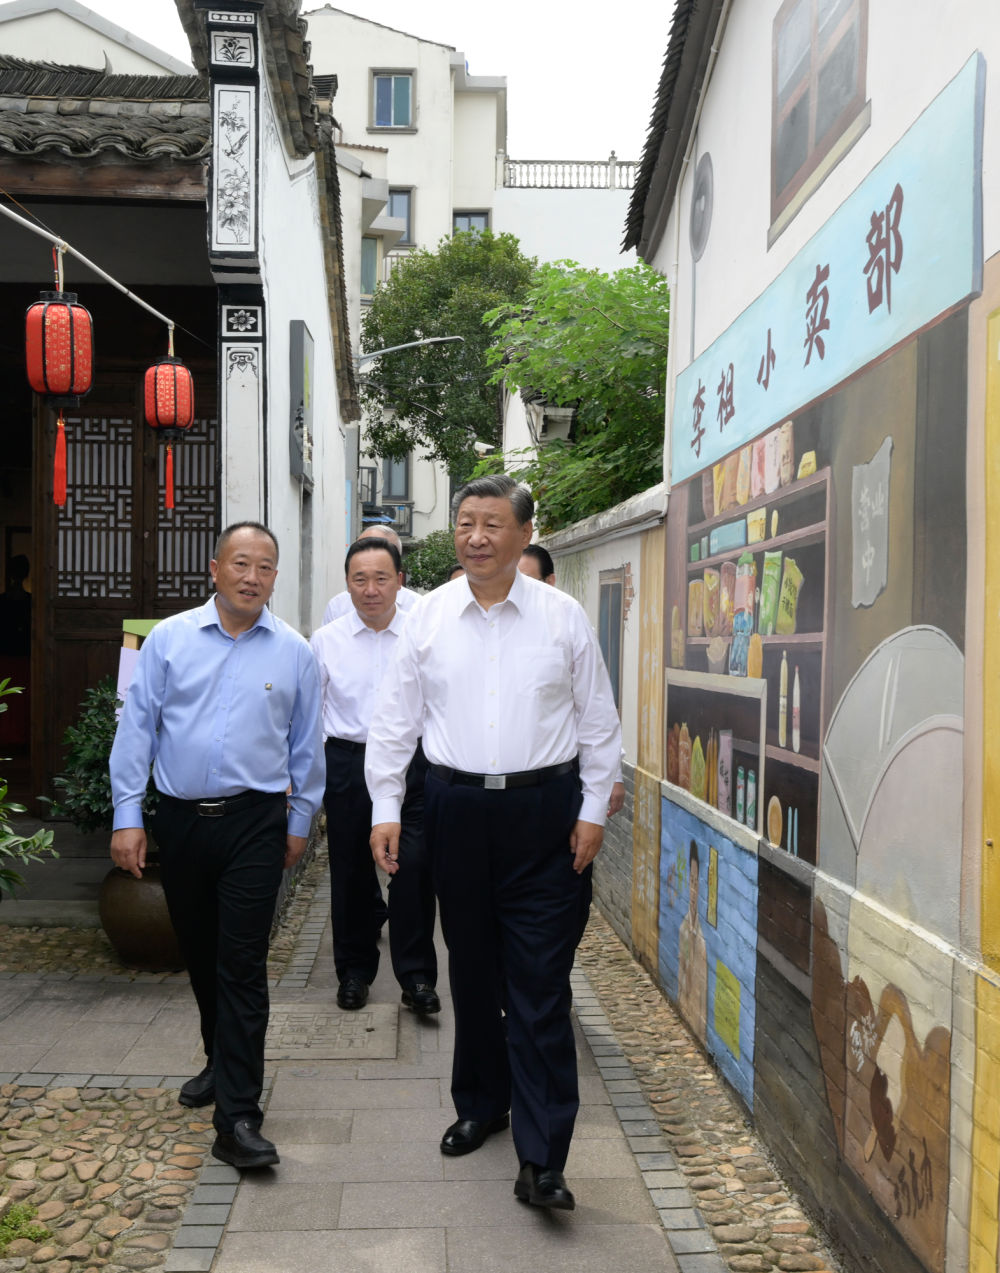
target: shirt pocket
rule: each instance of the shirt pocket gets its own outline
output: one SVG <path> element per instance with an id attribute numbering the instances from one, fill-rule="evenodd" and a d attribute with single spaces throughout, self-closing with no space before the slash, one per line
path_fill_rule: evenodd
<path id="1" fill-rule="evenodd" d="M 519 695 L 547 706 L 557 706 L 567 701 L 571 696 L 572 685 L 568 660 L 562 649 L 551 647 L 524 646 L 512 653 L 516 663 L 513 678 Z"/>

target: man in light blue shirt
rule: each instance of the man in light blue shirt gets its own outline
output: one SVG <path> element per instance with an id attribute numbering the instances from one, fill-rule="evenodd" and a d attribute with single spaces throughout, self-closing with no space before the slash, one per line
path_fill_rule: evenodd
<path id="1" fill-rule="evenodd" d="M 126 699 L 109 762 L 115 809 L 111 854 L 116 865 L 140 877 L 147 857 L 142 807 L 151 765 L 158 797 L 148 817 L 157 842 L 166 898 L 199 1007 L 207 1066 L 181 1088 L 180 1103 L 193 1107 L 215 1102 L 213 1156 L 242 1169 L 278 1163 L 277 1150 L 260 1132 L 265 1038 L 268 1020 L 267 963 L 268 940 L 283 868 L 292 866 L 304 854 L 313 818 L 321 805 L 325 779 L 318 670 L 306 640 L 267 609 L 277 575 L 278 545 L 272 533 L 260 523 L 243 521 L 220 534 L 210 569 L 217 592 L 205 605 L 164 620 L 146 637 Z"/>

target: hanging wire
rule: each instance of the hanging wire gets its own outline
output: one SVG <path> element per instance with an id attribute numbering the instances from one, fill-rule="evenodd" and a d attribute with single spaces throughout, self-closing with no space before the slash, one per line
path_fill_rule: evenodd
<path id="1" fill-rule="evenodd" d="M 0 186 L 0 194 L 25 212 L 26 216 L 21 217 L 0 203 L 0 213 L 15 221 L 24 228 L 50 241 L 53 245 L 53 257 L 56 280 L 56 290 L 62 291 L 64 274 L 63 263 L 63 253 L 67 251 L 84 265 L 167 326 L 169 335 L 170 354 L 173 355 L 173 333 L 177 324 L 154 308 L 50 230 L 31 210 L 27 208 Z M 198 343 L 215 352 L 214 346 L 182 325 L 180 329 Z M 32 224 L 31 217 L 38 225 Z"/>

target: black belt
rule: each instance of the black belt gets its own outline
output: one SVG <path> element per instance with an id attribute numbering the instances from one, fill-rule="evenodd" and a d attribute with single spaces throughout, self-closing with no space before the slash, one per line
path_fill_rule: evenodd
<path id="1" fill-rule="evenodd" d="M 204 817 L 220 817 L 237 810 L 269 799 L 284 798 L 285 792 L 265 792 L 253 790 L 248 790 L 232 796 L 194 800 L 178 798 L 159 792 L 159 798 L 191 810 Z"/>
<path id="2" fill-rule="evenodd" d="M 364 751 L 366 748 L 366 743 L 343 739 L 333 736 L 329 736 L 326 740 L 326 745 L 353 752 Z"/>
<path id="3" fill-rule="evenodd" d="M 438 764 L 430 764 L 429 771 L 448 784 L 471 786 L 492 790 L 502 790 L 539 785 L 549 780 L 566 774 L 577 769 L 577 759 L 554 765 L 537 769 L 504 774 L 482 774 L 470 773 Z"/>

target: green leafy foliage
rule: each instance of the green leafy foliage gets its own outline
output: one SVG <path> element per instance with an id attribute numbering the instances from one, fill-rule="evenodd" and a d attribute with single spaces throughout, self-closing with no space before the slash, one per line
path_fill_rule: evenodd
<path id="1" fill-rule="evenodd" d="M 370 414 L 364 447 L 372 456 L 401 459 L 418 447 L 425 447 L 432 458 L 442 461 L 457 480 L 467 477 L 475 462 L 474 441 L 498 444 L 501 424 L 498 390 L 490 383 L 485 354 L 492 337 L 482 317 L 500 305 L 521 303 L 528 290 L 536 262 L 522 255 L 516 236 L 486 232 L 463 232 L 441 242 L 434 253 L 421 248 L 409 254 L 376 291 L 362 321 L 362 350 L 370 352 L 430 337 L 461 336 L 463 341 L 396 351 L 371 364 L 362 387 L 362 401 Z"/>
<path id="2" fill-rule="evenodd" d="M 511 391 L 532 390 L 553 405 L 576 407 L 572 439 L 551 441 L 524 456 L 528 463 L 517 474 L 532 487 L 539 509 L 539 528 L 548 532 L 609 507 L 661 480 L 665 406 L 664 395 L 669 324 L 669 295 L 666 281 L 643 263 L 607 275 L 566 261 L 541 266 L 523 304 L 504 304 L 486 316 L 496 335 L 487 357 L 494 383 L 502 383 Z M 496 471 L 497 460 L 491 456 L 476 472 Z"/>
<path id="3" fill-rule="evenodd" d="M 116 711 L 119 703 L 115 681 L 108 677 L 84 693 L 76 722 L 65 730 L 63 741 L 66 751 L 65 769 L 54 778 L 54 785 L 63 793 L 60 799 L 48 802 L 55 816 L 66 818 L 84 832 L 112 828 L 114 811 L 109 769 L 109 759 L 117 725 Z"/>
<path id="4" fill-rule="evenodd" d="M 43 1241 L 50 1236 L 50 1231 L 40 1224 L 33 1222 L 38 1209 L 26 1203 L 13 1203 L 0 1218 L 0 1256 L 4 1253 L 11 1242 L 19 1238 L 24 1238 L 37 1243 Z"/>
<path id="5" fill-rule="evenodd" d="M 446 582 L 451 568 L 455 562 L 454 535 L 452 529 L 431 531 L 416 549 L 407 552 L 404 563 L 407 574 L 408 586 L 425 590 L 431 590 Z"/>
<path id="6" fill-rule="evenodd" d="M 24 887 L 24 879 L 10 863 L 15 862 L 22 864 L 39 861 L 48 856 L 59 857 L 53 846 L 53 831 L 40 830 L 30 837 L 20 836 L 14 832 L 10 819 L 11 815 L 26 812 L 25 805 L 7 799 L 9 787 L 5 779 L 0 778 L 0 898 L 5 894 L 11 895 L 20 887 Z M 7 704 L 1 701 L 4 697 L 22 692 L 22 688 L 10 685 L 10 678 L 4 678 L 0 683 L 0 713 L 7 711 Z"/>

